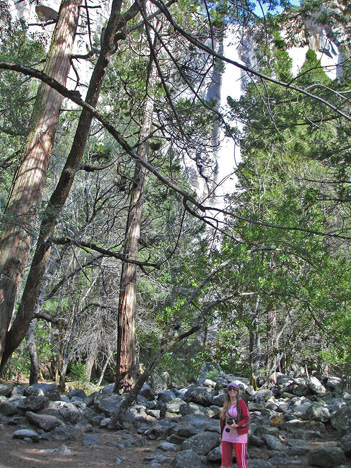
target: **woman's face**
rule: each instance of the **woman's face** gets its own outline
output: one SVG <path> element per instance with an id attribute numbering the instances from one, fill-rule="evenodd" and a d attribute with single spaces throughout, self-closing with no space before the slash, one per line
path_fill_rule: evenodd
<path id="1" fill-rule="evenodd" d="M 229 387 L 228 390 L 228 395 L 231 397 L 236 397 L 238 393 L 238 389 L 237 389 L 233 387 Z"/>

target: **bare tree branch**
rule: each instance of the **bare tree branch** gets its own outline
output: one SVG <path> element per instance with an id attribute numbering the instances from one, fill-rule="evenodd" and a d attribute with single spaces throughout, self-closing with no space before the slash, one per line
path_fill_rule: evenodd
<path id="1" fill-rule="evenodd" d="M 121 260 L 125 262 L 130 263 L 137 265 L 141 267 L 152 267 L 158 269 L 161 267 L 158 264 L 145 262 L 142 262 L 124 257 L 122 254 L 106 249 L 100 247 L 95 244 L 81 241 L 77 241 L 71 238 L 66 236 L 61 238 L 55 238 L 51 239 L 53 243 L 61 245 L 70 244 L 83 248 L 87 248 L 93 250 L 102 254 L 105 256 L 112 257 Z"/>

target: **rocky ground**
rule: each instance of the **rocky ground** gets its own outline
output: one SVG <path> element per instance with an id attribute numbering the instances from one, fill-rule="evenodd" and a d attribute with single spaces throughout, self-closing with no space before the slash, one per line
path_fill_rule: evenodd
<path id="1" fill-rule="evenodd" d="M 73 468 L 82 467 L 97 468 L 110 467 L 133 468 L 150 467 L 152 463 L 149 458 L 154 459 L 156 453 L 162 454 L 164 450 L 157 448 L 162 445 L 160 441 L 145 441 L 141 446 L 129 445 L 123 433 L 99 429 L 92 434 L 97 438 L 97 444 L 89 445 L 83 444 L 87 434 L 80 433 L 78 440 L 61 442 L 55 441 L 41 441 L 34 443 L 13 438 L 13 434 L 16 428 L 9 426 L 0 426 L 0 468 Z M 331 428 L 323 439 L 319 439 L 308 442 L 311 450 L 322 444 L 330 443 L 332 447 L 337 441 L 335 431 Z M 303 457 L 291 464 L 275 465 L 275 468 L 281 467 L 288 468 L 306 468 L 310 467 L 306 458 Z M 269 460 L 269 453 L 266 448 L 258 449 L 250 446 L 249 455 L 265 460 Z M 158 466 L 172 466 L 172 462 Z M 133 433 L 133 438 L 137 439 L 137 435 Z M 214 468 L 220 465 L 212 464 Z M 255 453 L 259 450 L 259 454 Z"/>
<path id="2" fill-rule="evenodd" d="M 81 390 L 74 390 L 62 396 L 55 385 L 42 384 L 36 387 L 16 386 L 0 383 L 0 468 L 37 468 L 49 466 L 54 468 L 119 466 L 126 467 L 218 468 L 220 464 L 219 425 L 219 411 L 223 403 L 226 382 L 201 381 L 196 385 L 182 389 L 168 389 L 155 393 L 147 385 L 142 391 L 137 403 L 132 407 L 120 430 L 110 430 L 106 429 L 116 408 L 120 403 L 121 397 L 112 393 L 110 385 L 93 394 L 88 396 Z M 248 455 L 249 468 L 337 467 L 342 468 L 351 468 L 351 395 L 343 389 L 339 380 L 329 380 L 325 386 L 316 379 L 297 379 L 281 375 L 276 388 L 255 391 L 242 381 L 251 413 L 250 436 Z M 229 376 L 225 380 L 233 381 L 235 377 Z"/>

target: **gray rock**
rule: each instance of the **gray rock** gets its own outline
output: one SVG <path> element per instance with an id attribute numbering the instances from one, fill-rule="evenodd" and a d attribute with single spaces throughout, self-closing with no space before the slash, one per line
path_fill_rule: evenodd
<path id="1" fill-rule="evenodd" d="M 206 387 L 208 387 L 212 389 L 215 389 L 217 384 L 216 383 L 216 382 L 210 379 L 206 378 L 202 383 L 201 379 L 199 382 L 200 383 Z"/>
<path id="2" fill-rule="evenodd" d="M 200 457 L 197 453 L 190 449 L 188 450 L 182 451 L 177 454 L 172 464 L 173 468 L 205 468 L 205 466 L 202 462 Z"/>
<path id="3" fill-rule="evenodd" d="M 161 412 L 162 411 L 154 409 L 156 410 L 146 410 L 146 414 L 150 416 L 155 419 L 160 419 L 161 415 Z"/>
<path id="4" fill-rule="evenodd" d="M 262 438 L 266 444 L 269 449 L 279 451 L 283 451 L 285 448 L 278 438 L 272 435 L 263 435 Z"/>
<path id="5" fill-rule="evenodd" d="M 178 424 L 175 428 L 173 432 L 173 433 L 182 438 L 189 438 L 197 434 L 198 433 L 198 429 L 197 428 L 192 426 L 193 425 L 182 424 Z"/>
<path id="6" fill-rule="evenodd" d="M 293 417 L 298 418 L 304 418 L 308 409 L 313 403 L 309 400 L 305 398 L 296 398 L 291 401 L 290 407 L 288 413 L 292 415 Z"/>
<path id="7" fill-rule="evenodd" d="M 288 445 L 291 447 L 301 447 L 308 448 L 309 446 L 308 442 L 306 440 L 302 439 L 289 439 Z"/>
<path id="8" fill-rule="evenodd" d="M 265 389 L 257 391 L 254 395 L 256 398 L 256 399 L 265 401 L 266 403 L 271 397 L 272 399 L 273 394 L 271 390 L 267 389 Z"/>
<path id="9" fill-rule="evenodd" d="M 160 402 L 168 403 L 176 399 L 176 397 L 175 393 L 171 390 L 167 390 L 160 392 L 157 397 L 157 400 Z"/>
<path id="10" fill-rule="evenodd" d="M 205 456 L 220 443 L 218 434 L 210 432 L 202 432 L 184 441 L 181 446 L 181 451 L 192 450 L 199 455 L 203 455 Z"/>
<path id="11" fill-rule="evenodd" d="M 351 434 L 346 434 L 341 440 L 341 446 L 344 453 L 348 458 L 351 454 Z"/>
<path id="12" fill-rule="evenodd" d="M 76 428 L 69 426 L 59 426 L 49 433 L 49 438 L 52 440 L 60 441 L 64 441 L 68 440 L 70 441 L 74 440 L 78 440 L 79 436 L 79 434 Z"/>
<path id="13" fill-rule="evenodd" d="M 342 379 L 334 376 L 328 378 L 326 383 L 325 385 L 327 389 L 336 390 L 342 391 Z"/>
<path id="14" fill-rule="evenodd" d="M 274 468 L 274 467 L 269 461 L 257 460 L 248 460 L 248 468 Z"/>
<path id="15" fill-rule="evenodd" d="M 282 388 L 286 387 L 294 382 L 294 379 L 290 376 L 282 374 L 277 374 L 277 385 L 281 387 Z"/>
<path id="16" fill-rule="evenodd" d="M 13 438 L 25 440 L 30 440 L 34 442 L 38 442 L 39 440 L 39 435 L 36 431 L 28 429 L 21 429 L 13 432 Z"/>
<path id="17" fill-rule="evenodd" d="M 181 406 L 180 411 L 182 415 L 188 414 L 201 415 L 205 415 L 205 407 L 199 404 L 192 402 L 188 402 L 190 403 L 186 404 L 186 408 L 185 410 L 185 406 Z"/>
<path id="18" fill-rule="evenodd" d="M 83 443 L 83 445 L 88 446 L 98 446 L 99 444 L 99 439 L 98 435 L 94 434 L 89 434 L 84 438 Z"/>
<path id="19" fill-rule="evenodd" d="M 148 385 L 144 385 L 141 390 L 140 392 L 140 396 L 141 395 L 147 399 L 149 401 L 151 401 L 155 399 L 155 395 L 150 386 Z"/>
<path id="20" fill-rule="evenodd" d="M 62 425 L 63 424 L 59 419 L 54 416 L 43 414 L 37 414 L 33 412 L 28 411 L 25 415 L 29 422 L 35 426 L 39 427 L 40 428 L 46 432 L 49 432 Z"/>
<path id="21" fill-rule="evenodd" d="M 38 412 L 48 407 L 49 405 L 49 401 L 50 401 L 47 397 L 43 396 L 30 396 L 20 400 L 18 404 L 18 409 L 25 412 L 28 411 Z"/>
<path id="22" fill-rule="evenodd" d="M 323 435 L 319 432 L 311 430 L 300 429 L 296 429 L 293 433 L 288 434 L 294 437 L 294 439 L 289 438 L 291 439 L 288 440 L 292 441 L 295 439 L 299 439 L 308 440 L 306 441 L 317 439 L 321 440 L 323 439 Z"/>
<path id="23" fill-rule="evenodd" d="M 221 408 L 223 406 L 225 399 L 225 393 L 222 393 L 218 395 L 214 395 L 212 398 L 212 402 L 214 406 L 215 405 Z"/>
<path id="24" fill-rule="evenodd" d="M 337 447 L 329 445 L 325 445 L 317 448 L 311 451 L 308 457 L 309 464 L 313 466 L 326 468 L 337 467 L 342 464 L 346 462 L 346 457 L 341 449 Z"/>
<path id="25" fill-rule="evenodd" d="M 13 385 L 5 384 L 0 384 L 0 396 L 3 396 L 7 398 L 10 398 L 12 394 L 13 390 Z"/>
<path id="26" fill-rule="evenodd" d="M 168 435 L 170 435 L 172 431 L 176 424 L 167 419 L 163 420 L 160 420 L 152 424 L 152 427 L 148 429 L 144 432 L 144 435 L 148 438 L 152 440 L 161 439 L 166 439 Z"/>
<path id="27" fill-rule="evenodd" d="M 207 387 L 203 387 L 193 386 L 194 387 L 190 387 L 188 391 L 186 392 L 184 396 L 184 400 L 188 403 L 193 403 L 198 404 L 205 407 L 209 406 L 213 404 L 212 400 L 214 395 L 214 392 L 209 390 Z"/>
<path id="28" fill-rule="evenodd" d="M 6 401 L 2 403 L 0 403 L 0 413 L 3 415 L 8 417 L 11 416 L 17 415 L 19 411 L 18 408 L 19 401 Z"/>
<path id="29" fill-rule="evenodd" d="M 263 447 L 265 444 L 263 440 L 259 437 L 253 434 L 252 436 L 251 434 L 249 441 L 250 439 L 250 445 L 254 446 L 255 447 Z"/>
<path id="30" fill-rule="evenodd" d="M 351 406 L 349 405 L 345 405 L 334 413 L 331 416 L 330 420 L 332 427 L 336 429 L 340 434 L 345 435 L 350 432 L 351 428 Z M 1 408 L 0 406 L 0 410 L 1 412 Z"/>
<path id="31" fill-rule="evenodd" d="M 42 383 L 40 384 L 35 384 L 31 387 L 42 390 L 44 394 L 49 400 L 54 401 L 60 400 L 61 396 L 60 392 L 56 384 L 48 384 Z"/>
<path id="32" fill-rule="evenodd" d="M 180 398 L 174 398 L 174 399 L 168 402 L 166 402 L 166 406 L 167 412 L 174 413 L 180 413 L 180 408 L 184 405 L 189 406 L 184 403 L 184 401 Z"/>
<path id="33" fill-rule="evenodd" d="M 307 409 L 306 414 L 306 418 L 315 421 L 319 421 L 325 423 L 329 421 L 330 419 L 330 413 L 329 409 L 325 406 L 320 404 L 313 404 Z"/>
<path id="34" fill-rule="evenodd" d="M 316 421 L 310 421 L 306 420 L 302 421 L 298 419 L 292 419 L 294 420 L 286 421 L 285 425 L 287 430 L 290 431 L 295 431 L 299 429 L 323 433 L 325 432 L 325 427 L 323 423 Z"/>
<path id="35" fill-rule="evenodd" d="M 178 450 L 178 446 L 175 444 L 167 442 L 163 442 L 156 448 L 158 449 L 166 452 L 171 451 L 176 451 Z"/>
<path id="36" fill-rule="evenodd" d="M 32 396 L 44 396 L 44 392 L 41 388 L 33 386 L 28 386 L 30 387 L 25 387 L 23 390 L 23 395 L 27 397 Z"/>
<path id="37" fill-rule="evenodd" d="M 123 398 L 119 395 L 114 394 L 108 395 L 103 394 L 96 397 L 94 401 L 94 409 L 100 413 L 104 413 L 108 417 L 112 417 L 115 413 L 122 402 Z"/>
<path id="38" fill-rule="evenodd" d="M 173 458 L 165 455 L 159 454 L 155 456 L 149 461 L 151 462 L 150 466 L 153 467 L 165 465 L 167 463 L 171 463 L 172 459 Z"/>
<path id="39" fill-rule="evenodd" d="M 76 406 L 71 403 L 59 402 L 58 403 L 57 408 L 60 416 L 64 421 L 64 422 L 68 424 L 72 424 L 72 425 L 77 423 L 81 417 L 81 413 Z"/>
<path id="40" fill-rule="evenodd" d="M 81 389 L 72 389 L 68 394 L 68 398 L 71 399 L 76 398 L 80 398 L 81 400 L 85 400 L 87 397 L 86 393 Z"/>
<path id="41" fill-rule="evenodd" d="M 61 455 L 69 456 L 73 454 L 72 453 L 70 449 L 65 445 L 62 445 L 62 446 L 56 449 L 43 449 L 38 452 L 45 454 L 50 454 L 57 453 Z"/>
<path id="42" fill-rule="evenodd" d="M 290 448 L 289 448 L 287 452 L 287 455 L 290 457 L 304 457 L 308 455 L 310 450 L 309 449 L 308 447 L 298 446 L 294 446 Z"/>
<path id="43" fill-rule="evenodd" d="M 310 394 L 311 392 L 310 387 L 306 384 L 308 383 L 302 382 L 304 383 L 300 383 L 294 387 L 292 391 L 294 395 L 299 396 L 306 396 Z"/>
<path id="44" fill-rule="evenodd" d="M 287 465 L 291 466 L 291 461 L 289 458 L 281 456 L 275 456 L 271 458 L 270 457 L 269 461 L 274 467 L 277 466 L 282 466 Z"/>
<path id="45" fill-rule="evenodd" d="M 323 395 L 326 393 L 326 389 L 322 384 L 316 377 L 312 376 L 307 380 L 307 384 L 312 393 L 319 395 Z"/>
<path id="46" fill-rule="evenodd" d="M 108 428 L 108 427 L 111 422 L 111 418 L 104 418 L 100 423 L 100 427 L 103 428 Z"/>
<path id="47" fill-rule="evenodd" d="M 83 415 L 86 419 L 90 423 L 95 426 L 99 426 L 102 420 L 103 418 L 104 420 L 104 415 L 98 414 L 95 411 L 88 407 L 87 407 L 83 409 L 82 413 Z"/>
<path id="48" fill-rule="evenodd" d="M 219 425 L 220 427 L 219 421 L 210 419 L 203 414 L 189 414 L 179 419 L 178 423 L 182 426 L 190 426 L 195 429 L 196 429 L 197 433 L 205 431 L 215 431 L 219 434 Z"/>
<path id="49" fill-rule="evenodd" d="M 106 396 L 107 395 L 112 395 L 113 393 L 114 388 L 114 384 L 109 384 L 105 386 L 100 390 L 100 393 Z"/>
<path id="50" fill-rule="evenodd" d="M 220 463 L 221 461 L 221 455 L 222 453 L 221 448 L 221 444 L 210 451 L 207 455 L 207 460 L 213 463 L 216 462 L 216 463 Z"/>

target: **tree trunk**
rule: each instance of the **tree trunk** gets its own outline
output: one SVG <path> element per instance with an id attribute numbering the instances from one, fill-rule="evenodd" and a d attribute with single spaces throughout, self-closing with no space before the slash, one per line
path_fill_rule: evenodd
<path id="1" fill-rule="evenodd" d="M 272 383 L 276 383 L 276 365 L 275 367 L 276 359 L 276 353 L 277 333 L 276 314 L 275 310 L 271 309 L 268 313 L 267 342 L 267 367 L 268 377 Z"/>
<path id="2" fill-rule="evenodd" d="M 135 325 L 136 285 L 136 264 L 124 262 L 122 266 L 118 312 L 118 321 L 117 356 L 115 386 L 114 391 L 118 393 L 130 392 L 135 382 L 136 374 L 136 348 Z M 125 239 L 124 256 L 129 259 L 133 260 L 137 260 L 138 256 L 138 244 L 140 236 L 140 229 L 144 199 L 145 175 L 146 169 L 138 163 L 136 163 L 131 194 Z M 149 144 L 148 139 L 152 126 L 152 118 L 154 107 L 154 102 L 152 94 L 156 81 L 156 67 L 151 63 L 151 69 L 148 87 L 148 95 L 146 99 L 143 116 L 143 121 L 139 139 L 141 143 L 139 153 L 144 160 L 148 159 Z"/>
<path id="3" fill-rule="evenodd" d="M 92 342 L 89 347 L 89 353 L 86 360 L 85 367 L 85 377 L 90 383 L 93 367 L 97 359 L 98 351 L 98 345 L 97 341 L 96 336 L 92 336 L 91 338 Z"/>
<path id="4" fill-rule="evenodd" d="M 50 255 L 49 239 L 53 234 L 60 214 L 69 194 L 80 162 L 83 157 L 93 117 L 87 109 L 83 109 L 78 124 L 73 143 L 60 179 L 45 211 L 41 225 L 38 241 L 19 308 L 15 319 L 10 330 L 6 335 L 11 316 L 6 321 L 0 322 L 0 332 L 4 335 L 2 339 L 6 339 L 5 350 L 0 348 L 0 373 L 13 352 L 19 345 L 25 336 L 30 322 L 33 317 L 42 278 L 43 278 Z M 109 61 L 116 49 L 116 33 L 125 26 L 128 21 L 136 16 L 139 10 L 135 3 L 124 15 L 120 14 L 123 0 L 113 0 L 110 18 L 105 31 L 102 49 L 92 75 L 86 97 L 86 102 L 94 108 L 97 104 Z"/>
<path id="5" fill-rule="evenodd" d="M 29 384 L 32 385 L 37 384 L 39 380 L 39 366 L 37 353 L 34 334 L 35 330 L 36 320 L 32 320 L 29 327 L 27 335 L 27 346 L 30 358 L 30 375 Z"/>
<path id="6" fill-rule="evenodd" d="M 104 378 L 105 373 L 109 363 L 113 355 L 111 352 L 107 358 L 105 362 L 98 381 L 97 384 L 97 386 L 100 386 Z"/>
<path id="7" fill-rule="evenodd" d="M 31 120 L 30 131 L 22 152 L 23 156 L 21 164 L 16 175 L 6 208 L 2 236 L 0 242 L 0 360 L 3 354 L 8 330 L 13 314 L 24 269 L 26 265 L 35 235 L 35 225 L 37 220 L 55 135 L 57 127 L 63 97 L 47 85 L 42 83 L 39 87 Z M 70 69 L 70 56 L 73 49 L 74 40 L 78 21 L 80 0 L 64 0 L 61 5 L 58 21 L 56 25 L 44 72 L 64 85 Z"/>

